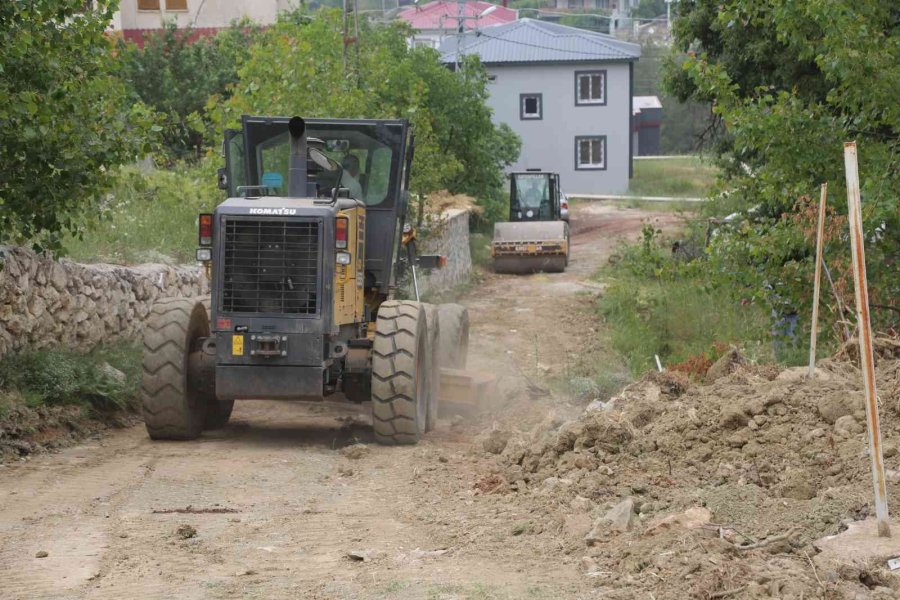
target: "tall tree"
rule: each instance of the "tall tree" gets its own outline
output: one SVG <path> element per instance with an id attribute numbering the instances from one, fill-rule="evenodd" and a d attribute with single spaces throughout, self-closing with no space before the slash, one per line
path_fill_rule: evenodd
<path id="1" fill-rule="evenodd" d="M 312 17 L 295 13 L 284 15 L 279 22 L 261 34 L 252 46 L 248 58 L 239 71 L 239 80 L 230 99 L 223 103 L 213 96 L 209 104 L 217 110 L 218 128 L 235 124 L 240 114 L 297 114 L 313 117 L 376 118 L 408 118 L 413 125 L 416 137 L 416 157 L 412 174 L 414 191 L 428 192 L 443 188 L 472 195 L 498 214 L 503 168 L 516 160 L 521 146 L 518 137 L 507 127 L 495 127 L 487 104 L 487 75 L 477 60 L 469 60 L 461 72 L 453 72 L 440 62 L 438 52 L 424 48 L 410 49 L 407 43 L 410 32 L 403 23 L 378 27 L 360 23 L 359 53 L 352 52 L 346 73 L 344 69 L 340 12 L 322 9 Z"/>
<path id="2" fill-rule="evenodd" d="M 250 42 L 257 29 L 252 23 L 238 22 L 214 35 L 194 39 L 197 35 L 190 29 L 178 29 L 175 22 L 165 23 L 162 30 L 150 35 L 142 47 L 132 43 L 121 42 L 118 49 L 118 57 L 121 62 L 121 76 L 135 97 L 160 113 L 164 127 L 162 138 L 168 154 L 174 158 L 196 156 L 203 144 L 203 130 L 199 123 L 207 101 L 212 94 L 228 97 L 230 87 L 237 81 L 238 68 L 249 52 Z"/>
<path id="3" fill-rule="evenodd" d="M 900 259 L 900 170 L 897 165 L 900 140 L 900 42 L 897 4 L 873 0 L 682 0 L 674 30 L 679 49 L 692 55 L 685 63 L 669 65 L 668 85 L 680 98 L 711 102 L 727 133 L 719 150 L 728 168 L 724 174 L 729 192 L 721 210 L 753 209 L 749 227 L 736 236 L 722 236 L 718 245 L 737 273 L 756 274 L 799 307 L 807 306 L 810 245 L 805 238 L 804 199 L 815 198 L 819 182 L 829 181 L 830 203 L 839 215 L 846 212 L 842 143 L 854 139 L 859 144 L 861 181 L 874 303 L 899 308 L 900 280 L 896 275 Z M 836 265 L 846 264 L 847 239 L 838 235 L 827 256 Z M 897 322 L 897 311 L 880 313 L 887 321 Z"/>
<path id="4" fill-rule="evenodd" d="M 135 158 L 145 140 L 144 135 L 150 123 L 141 107 L 130 108 L 123 85 L 112 75 L 114 63 L 110 43 L 104 33 L 116 8 L 116 1 L 97 1 L 94 10 L 85 12 L 84 0 L 4 0 L 0 5 L 0 125 L 0 239 L 5 242 L 31 241 L 39 248 L 59 249 L 59 234 L 76 229 L 80 221 L 95 211 L 111 181 L 111 168 Z"/>

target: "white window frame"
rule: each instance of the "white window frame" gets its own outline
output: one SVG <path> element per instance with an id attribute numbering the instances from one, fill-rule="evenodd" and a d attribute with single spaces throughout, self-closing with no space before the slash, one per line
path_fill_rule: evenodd
<path id="1" fill-rule="evenodd" d="M 606 170 L 607 166 L 607 136 L 602 135 L 575 136 L 575 170 Z M 582 162 L 581 157 L 581 150 L 583 142 L 590 144 L 588 152 L 591 162 Z M 600 154 L 599 161 L 596 161 L 597 157 L 593 156 L 593 147 L 592 142 L 599 142 Z"/>
<path id="2" fill-rule="evenodd" d="M 575 72 L 575 102 L 576 106 L 604 106 L 607 102 L 607 70 L 581 70 Z M 592 96 L 587 99 L 581 99 L 582 79 L 584 78 L 588 79 L 588 85 L 589 95 L 592 88 L 591 78 L 599 76 L 600 82 L 600 98 L 595 98 Z"/>
<path id="3" fill-rule="evenodd" d="M 542 120 L 543 116 L 543 108 L 542 93 L 522 93 L 519 98 L 520 120 Z M 526 100 L 535 99 L 537 103 L 537 113 L 526 113 Z"/>

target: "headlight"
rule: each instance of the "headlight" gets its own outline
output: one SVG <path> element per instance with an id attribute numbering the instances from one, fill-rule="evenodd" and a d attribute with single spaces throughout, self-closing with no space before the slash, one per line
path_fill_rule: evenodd
<path id="1" fill-rule="evenodd" d="M 338 252 L 336 255 L 336 260 L 337 264 L 344 265 L 349 265 L 351 262 L 351 255 L 346 252 Z"/>
<path id="2" fill-rule="evenodd" d="M 196 250 L 196 260 L 199 262 L 206 262 L 211 260 L 211 248 L 200 248 Z"/>

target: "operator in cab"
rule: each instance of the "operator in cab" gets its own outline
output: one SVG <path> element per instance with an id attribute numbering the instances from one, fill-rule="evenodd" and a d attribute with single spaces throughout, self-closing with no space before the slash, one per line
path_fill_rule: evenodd
<path id="1" fill-rule="evenodd" d="M 359 200 L 363 199 L 362 189 L 359 181 L 360 167 L 359 160 L 355 155 L 347 154 L 342 161 L 343 171 L 341 179 L 341 185 L 349 190 L 352 198 Z"/>

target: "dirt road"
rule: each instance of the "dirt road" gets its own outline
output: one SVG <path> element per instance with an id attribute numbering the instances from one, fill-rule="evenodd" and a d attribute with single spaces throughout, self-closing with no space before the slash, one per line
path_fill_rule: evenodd
<path id="1" fill-rule="evenodd" d="M 520 533 L 528 510 L 479 492 L 494 460 L 474 443 L 495 419 L 511 419 L 517 412 L 544 412 L 551 398 L 526 398 L 499 403 L 501 412 L 462 424 L 445 421 L 417 447 L 386 448 L 368 444 L 360 457 L 351 458 L 343 448 L 354 441 L 369 442 L 367 430 L 289 403 L 239 402 L 229 427 L 188 443 L 151 443 L 142 426 L 117 431 L 96 441 L 0 468 L 0 597 L 7 598 L 436 598 L 589 598 L 591 586 L 579 571 L 577 555 L 567 556 L 562 544 L 553 545 Z M 588 205 L 574 211 L 573 261 L 566 274 L 519 277 L 486 275 L 482 285 L 460 301 L 469 307 L 473 326 L 469 367 L 497 372 L 506 391 L 521 385 L 523 372 L 536 387 L 569 368 L 577 353 L 596 339 L 591 300 L 597 285 L 586 280 L 608 256 L 618 236 L 638 233 L 645 212 Z"/>

